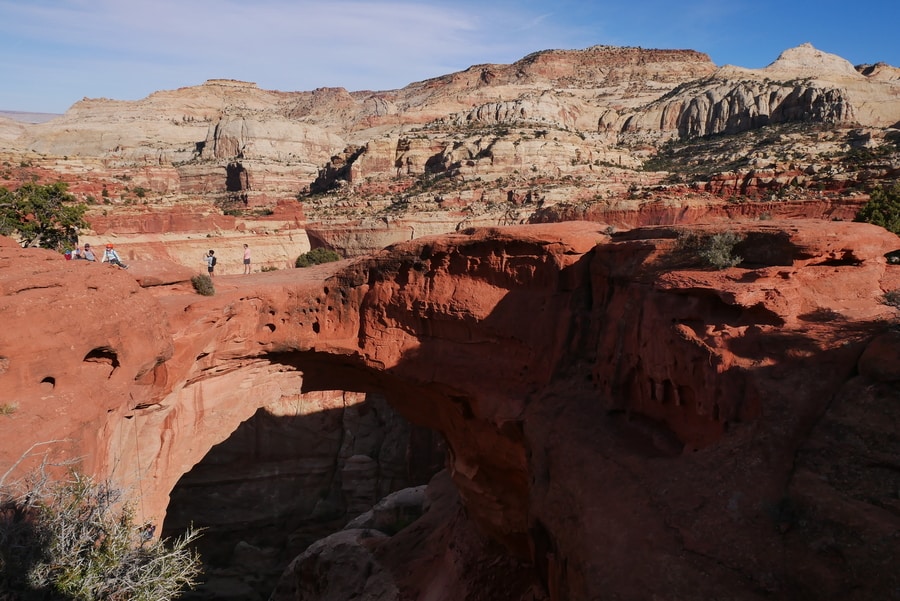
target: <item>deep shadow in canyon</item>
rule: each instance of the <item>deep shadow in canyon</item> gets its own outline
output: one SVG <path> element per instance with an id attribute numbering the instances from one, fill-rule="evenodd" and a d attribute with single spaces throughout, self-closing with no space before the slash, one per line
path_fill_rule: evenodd
<path id="1" fill-rule="evenodd" d="M 411 424 L 392 409 L 381 394 L 332 391 L 301 395 L 293 412 L 282 407 L 278 415 L 262 407 L 226 440 L 212 448 L 202 461 L 182 477 L 172 492 L 162 536 L 179 536 L 190 524 L 205 529 L 196 546 L 205 565 L 204 585 L 184 596 L 188 599 L 213 599 L 243 595 L 247 598 L 268 598 L 287 564 L 313 542 L 343 528 L 349 520 L 365 512 L 391 492 L 426 484 L 445 464 L 445 445 L 438 432 Z M 318 410 L 319 404 L 339 405 L 333 409 Z"/>

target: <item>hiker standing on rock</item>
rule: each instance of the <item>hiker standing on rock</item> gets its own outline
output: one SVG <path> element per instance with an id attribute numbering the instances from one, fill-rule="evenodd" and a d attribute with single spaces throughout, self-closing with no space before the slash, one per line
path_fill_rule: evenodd
<path id="1" fill-rule="evenodd" d="M 217 260 L 214 254 L 214 250 L 210 249 L 204 259 L 207 264 L 208 273 L 210 277 L 214 277 L 214 269 L 216 265 Z"/>
<path id="2" fill-rule="evenodd" d="M 244 244 L 243 256 L 244 274 L 251 274 L 251 252 L 247 243 Z"/>

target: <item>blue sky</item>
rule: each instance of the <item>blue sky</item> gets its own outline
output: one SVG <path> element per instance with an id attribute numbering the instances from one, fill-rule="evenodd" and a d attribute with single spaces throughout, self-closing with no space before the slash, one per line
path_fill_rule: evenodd
<path id="1" fill-rule="evenodd" d="M 197 85 L 216 77 L 256 82 L 261 88 L 286 91 L 310 90 L 325 86 L 340 86 L 352 90 L 387 90 L 482 63 L 510 63 L 534 51 L 553 48 L 580 49 L 599 44 L 674 49 L 691 49 L 707 53 L 715 64 L 759 68 L 773 62 L 782 51 L 808 41 L 821 50 L 841 56 L 854 64 L 884 62 L 900 67 L 900 2 L 889 0 L 847 2 L 791 0 L 609 0 L 589 1 L 427 0 L 421 1 L 257 0 L 0 0 L 0 110 L 63 112 L 82 97 L 136 100 L 158 90 Z"/>

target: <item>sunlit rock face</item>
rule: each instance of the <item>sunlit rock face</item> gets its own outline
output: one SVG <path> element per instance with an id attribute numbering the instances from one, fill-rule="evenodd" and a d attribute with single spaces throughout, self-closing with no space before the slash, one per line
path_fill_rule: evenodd
<path id="1" fill-rule="evenodd" d="M 240 248 L 244 242 L 266 251 L 265 268 L 285 267 L 311 247 L 326 246 L 348 257 L 370 253 L 397 242 L 476 227 L 589 218 L 621 228 L 749 215 L 851 218 L 876 184 L 894 182 L 900 172 L 896 127 L 900 120 L 900 69 L 882 63 L 854 66 L 844 59 L 804 44 L 787 50 L 762 70 L 716 64 L 697 51 L 604 46 L 536 52 L 510 64 L 482 64 L 387 91 L 349 91 L 339 88 L 292 91 L 265 90 L 250 82 L 216 79 L 193 86 L 156 92 L 141 100 L 83 99 L 57 118 L 41 123 L 22 123 L 0 118 L 0 172 L 4 185 L 65 181 L 74 195 L 89 204 L 86 240 L 97 244 L 112 236 L 142 260 L 167 259 L 195 268 L 194 245 L 208 238 L 221 248 Z M 695 144 L 682 155 L 671 155 L 683 144 Z"/>
<path id="2" fill-rule="evenodd" d="M 215 297 L 196 296 L 171 270 L 166 283 L 142 288 L 142 266 L 126 271 L 65 261 L 52 253 L 0 245 L 3 324 L 0 387 L 18 407 L 6 416 L 1 461 L 22 471 L 47 458 L 79 458 L 82 468 L 140 493 L 142 518 L 162 521 L 178 480 L 262 408 L 286 407 L 306 391 L 377 391 L 409 422 L 437 431 L 446 442 L 448 477 L 459 499 L 443 515 L 399 532 L 341 538 L 379 558 L 372 580 L 417 594 L 428 589 L 427 575 L 449 574 L 470 584 L 485 574 L 475 568 L 463 573 L 422 560 L 416 579 L 397 579 L 410 563 L 408 550 L 466 530 L 487 546 L 470 545 L 473 554 L 498 552 L 532 575 L 536 589 L 515 598 L 743 598 L 889 598 L 897 586 L 897 546 L 888 544 L 897 528 L 895 471 L 885 467 L 897 453 L 895 372 L 883 358 L 896 355 L 895 308 L 882 302 L 885 293 L 900 288 L 900 272 L 884 256 L 900 247 L 898 237 L 874 226 L 844 221 L 736 221 L 689 227 L 648 227 L 617 233 L 603 224 L 582 222 L 470 230 L 398 244 L 370 257 L 314 267 L 218 279 Z M 368 478 L 376 459 L 359 447 L 345 449 L 340 494 L 349 508 L 381 485 Z M 726 229 L 736 234 L 731 267 L 713 270 L 699 252 Z M 228 459 L 247 441 L 243 435 L 226 445 Z M 316 397 L 313 424 L 330 418 Z M 36 305 L 60 310 L 29 311 Z"/>

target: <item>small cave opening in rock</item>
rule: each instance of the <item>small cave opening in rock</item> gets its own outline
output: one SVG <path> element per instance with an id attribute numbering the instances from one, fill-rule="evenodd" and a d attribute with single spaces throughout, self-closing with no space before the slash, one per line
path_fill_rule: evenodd
<path id="1" fill-rule="evenodd" d="M 84 364 L 94 365 L 98 366 L 105 370 L 108 370 L 107 377 L 111 377 L 115 370 L 119 368 L 120 364 L 117 352 L 113 349 L 109 347 L 97 347 L 88 352 L 83 359 Z"/>
<path id="2" fill-rule="evenodd" d="M 286 566 L 312 543 L 344 528 L 352 520 L 372 509 L 377 502 L 393 492 L 425 484 L 446 465 L 446 446 L 440 433 L 412 424 L 392 409 L 383 394 L 339 391 L 317 391 L 300 394 L 262 407 L 182 477 L 172 491 L 162 532 L 163 539 L 180 536 L 191 526 L 205 529 L 196 546 L 204 565 L 203 584 L 196 590 L 185 594 L 185 599 L 208 599 L 211 591 L 224 586 L 249 598 L 269 598 Z"/>

